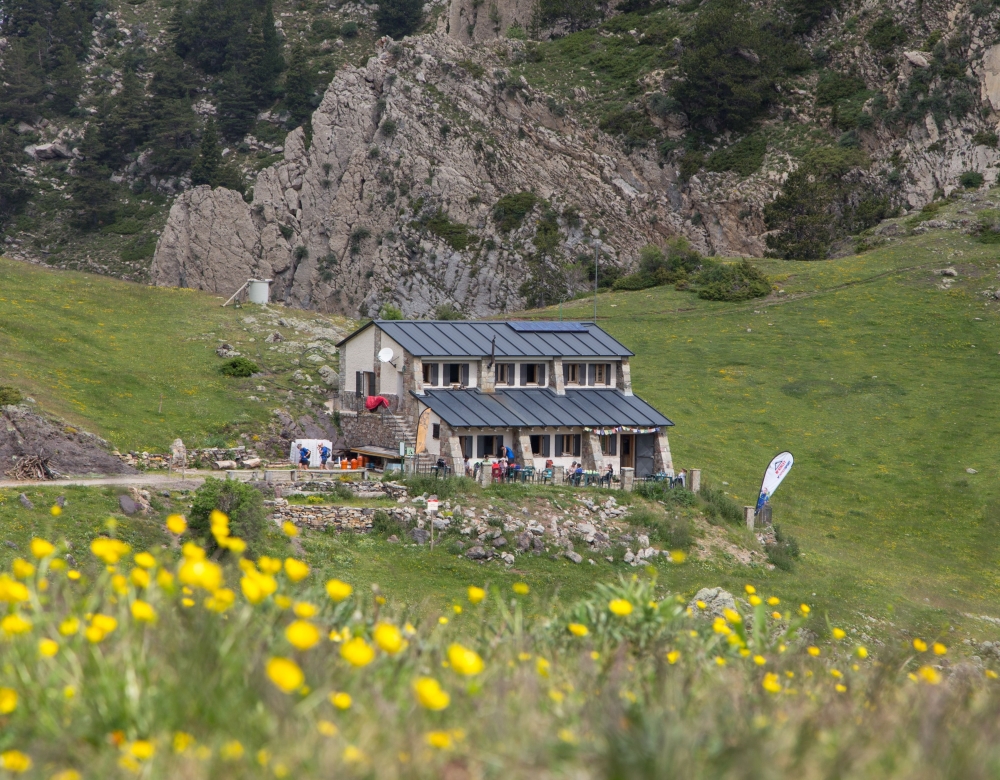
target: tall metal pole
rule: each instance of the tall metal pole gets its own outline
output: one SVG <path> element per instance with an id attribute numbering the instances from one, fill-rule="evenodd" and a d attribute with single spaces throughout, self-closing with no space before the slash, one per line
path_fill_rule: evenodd
<path id="1" fill-rule="evenodd" d="M 594 247 L 595 249 L 595 280 L 594 303 L 594 322 L 597 323 L 598 291 L 598 268 L 599 244 L 595 241 Z"/>

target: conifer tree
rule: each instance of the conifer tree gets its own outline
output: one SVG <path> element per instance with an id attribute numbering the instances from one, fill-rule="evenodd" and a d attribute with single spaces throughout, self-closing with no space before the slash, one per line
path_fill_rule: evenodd
<path id="1" fill-rule="evenodd" d="M 210 118 L 206 123 L 201 139 L 198 155 L 192 168 L 192 183 L 197 186 L 204 185 L 217 186 L 219 174 L 222 167 L 222 157 L 215 120 Z"/>
<path id="2" fill-rule="evenodd" d="M 382 0 L 374 16 L 379 32 L 397 39 L 415 33 L 421 25 L 423 20 L 423 2 L 419 0 Z"/>
<path id="3" fill-rule="evenodd" d="M 224 137 L 237 143 L 250 131 L 256 120 L 256 105 L 245 80 L 237 68 L 232 68 L 224 74 L 219 92 L 219 127 Z"/>
<path id="4" fill-rule="evenodd" d="M 32 186 L 30 181 L 20 170 L 18 163 L 24 159 L 22 144 L 18 136 L 7 126 L 0 126 L 0 235 L 2 235 L 4 225 L 26 204 L 32 193 Z"/>
<path id="5" fill-rule="evenodd" d="M 308 66 L 305 49 L 301 43 L 296 43 L 293 49 L 288 71 L 286 77 L 284 103 L 295 125 L 303 124 L 309 120 L 314 107 L 313 102 L 313 79 Z"/>
<path id="6" fill-rule="evenodd" d="M 75 174 L 71 187 L 71 191 L 76 208 L 74 222 L 77 227 L 86 230 L 98 229 L 115 221 L 116 213 L 117 188 L 110 180 L 111 171 L 103 162 L 107 154 L 97 123 L 90 123 L 87 128 L 79 148 L 82 158 L 74 163 Z"/>

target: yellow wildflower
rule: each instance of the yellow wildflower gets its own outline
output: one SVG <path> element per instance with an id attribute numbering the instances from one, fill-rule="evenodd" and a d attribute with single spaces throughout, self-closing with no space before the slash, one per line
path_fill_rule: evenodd
<path id="1" fill-rule="evenodd" d="M 111 579 L 111 584 L 112 590 L 119 595 L 125 595 L 128 591 L 127 580 L 122 574 L 115 574 Z"/>
<path id="2" fill-rule="evenodd" d="M 776 611 L 772 613 L 771 612 L 771 617 L 776 620 L 780 620 L 782 617 L 781 613 L 780 613 Z"/>
<path id="3" fill-rule="evenodd" d="M 214 562 L 201 559 L 187 559 L 181 566 L 177 576 L 183 584 L 193 587 L 197 587 L 213 593 L 221 587 L 223 579 L 222 568 Z"/>
<path id="4" fill-rule="evenodd" d="M 82 780 L 82 775 L 77 770 L 71 769 L 68 769 L 57 772 L 49 780 Z"/>
<path id="5" fill-rule="evenodd" d="M 290 521 L 285 521 L 282 525 L 282 530 L 285 535 L 291 538 L 298 536 L 300 532 L 298 528 L 295 524 Z"/>
<path id="6" fill-rule="evenodd" d="M 562 742 L 572 745 L 577 744 L 578 740 L 576 736 L 572 730 L 565 728 L 558 730 L 557 735 Z"/>
<path id="7" fill-rule="evenodd" d="M 135 600 L 131 605 L 130 609 L 133 619 L 139 622 L 155 622 L 157 618 L 157 614 L 152 605 L 145 601 L 139 600 Z"/>
<path id="8" fill-rule="evenodd" d="M 628 600 L 619 598 L 617 599 L 612 599 L 608 605 L 609 610 L 614 614 L 622 617 L 630 615 L 633 610 L 633 605 Z"/>
<path id="9" fill-rule="evenodd" d="M 539 675 L 543 677 L 548 677 L 549 675 L 551 663 L 543 657 L 539 656 L 536 660 L 536 670 Z"/>
<path id="10" fill-rule="evenodd" d="M 818 657 L 821 652 L 819 648 L 815 646 L 811 646 L 807 648 L 808 654 L 813 657 Z"/>
<path id="11" fill-rule="evenodd" d="M 413 687 L 415 694 L 420 705 L 427 709 L 434 711 L 439 711 L 448 707 L 450 702 L 450 697 L 448 693 L 442 689 L 439 683 L 436 679 L 428 677 L 420 677 L 415 680 Z"/>
<path id="12" fill-rule="evenodd" d="M 772 672 L 765 675 L 762 682 L 762 686 L 764 690 L 770 693 L 781 693 L 782 687 L 777 674 Z"/>
<path id="13" fill-rule="evenodd" d="M 868 653 L 867 648 L 863 646 L 859 646 L 855 651 L 858 657 L 863 659 L 868 657 Z"/>
<path id="14" fill-rule="evenodd" d="M 189 540 L 182 547 L 182 554 L 185 559 L 192 561 L 205 560 L 207 556 L 206 550 L 198 544 Z"/>
<path id="15" fill-rule="evenodd" d="M 943 643 L 935 642 L 932 647 L 933 653 L 936 655 L 945 655 L 947 652 L 947 648 Z"/>
<path id="16" fill-rule="evenodd" d="M 1000 676 L 998 673 L 991 669 L 987 669 L 985 672 L 985 676 L 990 679 L 998 679 Z"/>
<path id="17" fill-rule="evenodd" d="M 342 754 L 342 758 L 345 763 L 351 764 L 364 762 L 366 758 L 365 754 L 355 746 L 349 744 L 344 750 Z"/>
<path id="18" fill-rule="evenodd" d="M 730 623 L 734 624 L 738 624 L 742 623 L 742 617 L 739 613 L 734 610 L 729 608 L 725 608 L 723 612 L 725 619 Z"/>
<path id="19" fill-rule="evenodd" d="M 90 624 L 86 630 L 85 635 L 88 641 L 95 644 L 104 640 L 108 634 L 112 633 L 117 628 L 118 622 L 114 617 L 108 615 L 97 613 L 91 619 Z"/>
<path id="20" fill-rule="evenodd" d="M 299 650 L 307 650 L 313 647 L 321 641 L 321 634 L 318 628 L 312 623 L 302 620 L 295 620 L 286 628 L 285 635 L 290 644 Z"/>
<path id="21" fill-rule="evenodd" d="M 282 563 L 280 559 L 274 558 L 267 556 L 261 556 L 257 562 L 257 566 L 261 572 L 268 574 L 276 574 L 282 569 Z"/>
<path id="22" fill-rule="evenodd" d="M 478 674 L 483 671 L 484 666 L 482 658 L 476 652 L 457 643 L 453 643 L 448 647 L 447 654 L 449 662 L 454 670 L 459 674 L 466 676 L 473 676 Z"/>
<path id="23" fill-rule="evenodd" d="M 334 707 L 341 710 L 348 710 L 352 705 L 352 697 L 346 692 L 331 693 L 329 698 Z"/>
<path id="24" fill-rule="evenodd" d="M 917 673 L 919 677 L 927 683 L 933 685 L 939 684 L 942 678 L 941 674 L 935 669 L 929 665 L 925 665 L 920 668 Z"/>
<path id="25" fill-rule="evenodd" d="M 329 598 L 335 602 L 340 602 L 350 597 L 353 592 L 352 586 L 338 579 L 331 579 L 326 584 L 326 590 Z"/>
<path id="26" fill-rule="evenodd" d="M 213 592 L 210 597 L 205 600 L 204 604 L 207 609 L 219 613 L 225 612 L 228 609 L 235 603 L 236 595 L 233 590 L 226 588 L 221 588 Z"/>
<path id="27" fill-rule="evenodd" d="M 12 563 L 12 570 L 15 577 L 20 580 L 26 579 L 34 575 L 35 571 L 35 566 L 29 562 L 21 558 L 16 558 Z"/>
<path id="28" fill-rule="evenodd" d="M 76 581 L 80 579 L 82 575 L 79 571 L 75 570 L 69 570 L 67 573 L 67 577 L 72 581 Z"/>
<path id="29" fill-rule="evenodd" d="M 764 656 L 758 654 L 753 657 L 753 660 L 756 665 L 761 666 L 766 665 L 767 661 Z"/>
<path id="30" fill-rule="evenodd" d="M 842 693 L 847 691 L 847 687 L 843 684 L 838 682 L 835 686 L 835 690 L 838 692 Z"/>
<path id="31" fill-rule="evenodd" d="M 513 584 L 512 588 L 515 594 L 520 595 L 526 595 L 530 592 L 530 588 L 526 583 L 522 582 L 518 582 Z"/>
<path id="32" fill-rule="evenodd" d="M 30 549 L 33 556 L 38 559 L 42 559 L 51 555 L 55 552 L 55 546 L 46 540 L 36 537 L 31 540 L 30 545 Z"/>
<path id="33" fill-rule="evenodd" d="M 277 595 L 274 599 L 275 604 L 281 609 L 284 610 L 288 609 L 292 606 L 293 602 L 291 598 L 287 596 L 283 595 Z"/>
<path id="34" fill-rule="evenodd" d="M 317 730 L 322 736 L 332 737 L 337 735 L 338 729 L 334 723 L 326 720 L 320 720 L 317 724 Z"/>
<path id="35" fill-rule="evenodd" d="M 482 588 L 475 586 L 468 586 L 467 593 L 469 602 L 475 605 L 480 603 L 486 598 L 486 591 Z"/>
<path id="36" fill-rule="evenodd" d="M 451 735 L 446 731 L 436 730 L 427 733 L 425 737 L 427 744 L 435 748 L 443 750 L 447 750 L 453 748 L 453 741 Z"/>
<path id="37" fill-rule="evenodd" d="M 701 600 L 697 600 L 695 605 L 699 608 L 697 609 L 703 610 L 707 608 L 707 604 L 705 602 Z"/>
<path id="38" fill-rule="evenodd" d="M 804 603 L 800 605 L 800 610 L 803 616 L 808 615 L 811 611 L 810 607 Z"/>
<path id="39" fill-rule="evenodd" d="M 725 666 L 726 664 L 726 659 L 720 656 L 716 656 L 715 659 L 715 663 L 719 666 Z"/>
<path id="40" fill-rule="evenodd" d="M 139 760 L 144 761 L 152 758 L 155 753 L 155 746 L 150 740 L 136 740 L 129 745 L 128 750 L 133 757 Z"/>
<path id="41" fill-rule="evenodd" d="M 189 733 L 179 731 L 174 734 L 172 742 L 172 746 L 175 753 L 182 754 L 195 742 L 195 738 Z"/>
<path id="42" fill-rule="evenodd" d="M 0 687 L 0 714 L 8 714 L 12 712 L 16 709 L 18 701 L 18 693 L 13 689 L 5 687 Z"/>
<path id="43" fill-rule="evenodd" d="M 39 654 L 44 657 L 53 657 L 59 652 L 59 643 L 49 638 L 44 638 L 39 641 L 38 650 L 39 648 Z"/>
<path id="44" fill-rule="evenodd" d="M 375 653 L 374 648 L 370 645 L 361 637 L 355 637 L 341 644 L 340 656 L 354 666 L 359 667 L 363 667 L 369 664 L 374 658 Z"/>
<path id="45" fill-rule="evenodd" d="M 687 557 L 687 553 L 679 549 L 669 551 L 669 557 L 670 561 L 677 564 L 683 564 Z"/>
<path id="46" fill-rule="evenodd" d="M 846 633 L 843 629 L 837 628 L 832 629 L 832 635 L 835 640 L 841 640 L 846 637 Z"/>
<path id="47" fill-rule="evenodd" d="M 763 603 L 761 598 L 756 595 L 751 595 L 748 600 L 751 605 L 755 607 L 760 605 Z"/>
<path id="48" fill-rule="evenodd" d="M 402 633 L 398 627 L 388 623 L 379 623 L 375 628 L 373 634 L 373 638 L 377 646 L 388 654 L 393 655 L 399 652 L 404 648 L 405 644 Z"/>
<path id="49" fill-rule="evenodd" d="M 92 541 L 91 548 L 92 553 L 106 564 L 111 565 L 117 564 L 131 549 L 129 545 L 119 540 L 105 537 L 100 537 Z"/>
<path id="50" fill-rule="evenodd" d="M 241 589 L 245 598 L 252 604 L 257 605 L 266 598 L 276 592 L 278 585 L 274 577 L 269 574 L 262 574 L 255 570 L 247 571 L 245 576 L 240 580 Z"/>
<path id="51" fill-rule="evenodd" d="M 187 530 L 187 523 L 184 517 L 178 514 L 170 514 L 166 520 L 166 527 L 173 535 L 181 535 Z"/>
<path id="52" fill-rule="evenodd" d="M 230 761 L 236 761 L 240 759 L 244 756 L 244 748 L 240 741 L 236 740 L 230 740 L 223 744 L 220 750 L 220 756 L 223 760 Z"/>
<path id="53" fill-rule="evenodd" d="M 296 583 L 304 579 L 308 576 L 310 570 L 308 565 L 302 561 L 292 558 L 286 558 L 284 562 L 285 573 L 291 581 Z"/>
<path id="54" fill-rule="evenodd" d="M 58 504 L 54 504 L 49 511 L 52 516 L 57 517 L 61 515 L 63 510 Z"/>
<path id="55" fill-rule="evenodd" d="M 923 640 L 918 638 L 913 640 L 913 646 L 916 651 L 921 653 L 926 652 L 928 648 L 927 643 Z"/>
<path id="56" fill-rule="evenodd" d="M 672 650 L 666 654 L 666 658 L 669 664 L 673 665 L 676 664 L 680 657 L 680 652 L 676 650 Z"/>
<path id="57" fill-rule="evenodd" d="M 79 632 L 80 622 L 76 617 L 70 617 L 63 620 L 60 624 L 58 629 L 60 634 L 64 636 L 70 636 Z"/>
<path id="58" fill-rule="evenodd" d="M 293 607 L 293 611 L 296 616 L 300 618 L 307 619 L 315 616 L 318 612 L 318 607 L 308 602 L 296 602 Z"/>
<path id="59" fill-rule="evenodd" d="M 26 772 L 32 767 L 32 759 L 26 754 L 17 750 L 7 750 L 0 754 L 0 767 L 12 773 L 18 774 Z"/>
<path id="60" fill-rule="evenodd" d="M 754 586 L 749 584 L 748 584 L 744 586 L 745 590 L 748 595 L 752 595 L 756 594 L 756 590 Z"/>
<path id="61" fill-rule="evenodd" d="M 266 672 L 271 681 L 281 690 L 285 693 L 291 693 L 301 688 L 304 682 L 304 674 L 296 662 L 290 659 L 281 657 L 274 657 L 267 662 Z"/>
<path id="62" fill-rule="evenodd" d="M 149 572 L 147 570 L 140 568 L 135 568 L 130 573 L 130 579 L 135 587 L 142 589 L 148 588 L 151 580 Z"/>
<path id="63" fill-rule="evenodd" d="M 156 582 L 159 587 L 168 591 L 172 591 L 174 586 L 174 578 L 172 574 L 165 569 L 161 569 L 157 574 Z"/>
<path id="64" fill-rule="evenodd" d="M 156 565 L 156 561 L 152 554 L 144 551 L 139 553 L 134 556 L 134 560 L 136 564 L 144 569 L 153 569 Z"/>
<path id="65" fill-rule="evenodd" d="M 780 599 L 773 596 L 767 599 L 767 604 L 771 606 L 776 606 L 780 604 Z"/>
<path id="66" fill-rule="evenodd" d="M 589 634 L 589 630 L 586 625 L 579 623 L 570 623 L 567 628 L 574 636 L 581 637 L 587 636 Z"/>
<path id="67" fill-rule="evenodd" d="M 0 622 L 0 631 L 8 635 L 18 635 L 26 633 L 30 631 L 32 627 L 32 623 L 19 614 L 16 613 L 5 616 Z"/>

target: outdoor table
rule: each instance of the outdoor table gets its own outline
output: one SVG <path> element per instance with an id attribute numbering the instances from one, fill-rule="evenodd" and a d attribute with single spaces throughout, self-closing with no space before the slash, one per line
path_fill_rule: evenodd
<path id="1" fill-rule="evenodd" d="M 435 477 L 439 478 L 443 478 L 447 476 L 450 471 L 450 467 L 446 466 L 448 465 L 441 466 L 436 465 L 431 467 L 431 471 L 435 474 Z"/>
<path id="2" fill-rule="evenodd" d="M 600 476 L 598 471 L 585 471 L 583 474 L 586 486 L 591 486 L 598 482 Z"/>
<path id="3" fill-rule="evenodd" d="M 522 483 L 525 483 L 529 481 L 533 481 L 535 472 L 533 467 L 526 467 L 519 470 L 520 478 Z"/>

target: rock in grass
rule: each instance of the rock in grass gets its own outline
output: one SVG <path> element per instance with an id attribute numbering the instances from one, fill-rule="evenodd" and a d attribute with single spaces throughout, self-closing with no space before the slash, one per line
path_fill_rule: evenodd
<path id="1" fill-rule="evenodd" d="M 581 555 L 571 550 L 569 550 L 564 553 L 565 557 L 574 563 L 578 564 L 582 562 L 583 559 Z"/>
<path id="2" fill-rule="evenodd" d="M 733 595 L 721 588 L 703 588 L 696 593 L 695 597 L 689 605 L 694 613 L 713 617 L 722 616 L 725 609 L 735 610 L 736 606 Z M 704 610 L 698 606 L 699 601 L 705 604 Z"/>
<path id="3" fill-rule="evenodd" d="M 119 498 L 119 505 L 122 512 L 129 516 L 133 515 L 138 511 L 138 507 L 135 501 L 130 497 L 126 495 L 121 495 Z"/>
<path id="4" fill-rule="evenodd" d="M 416 543 L 422 545 L 427 543 L 430 539 L 430 533 L 428 530 L 420 528 L 412 528 L 409 533 L 412 540 Z"/>
<path id="5" fill-rule="evenodd" d="M 22 505 L 23 506 L 28 509 L 33 509 L 34 507 L 33 503 L 27 497 L 23 492 L 19 496 L 19 500 Z"/>
<path id="6" fill-rule="evenodd" d="M 478 545 L 469 549 L 465 554 L 468 559 L 473 560 L 482 560 L 487 559 L 488 555 L 484 547 Z"/>

